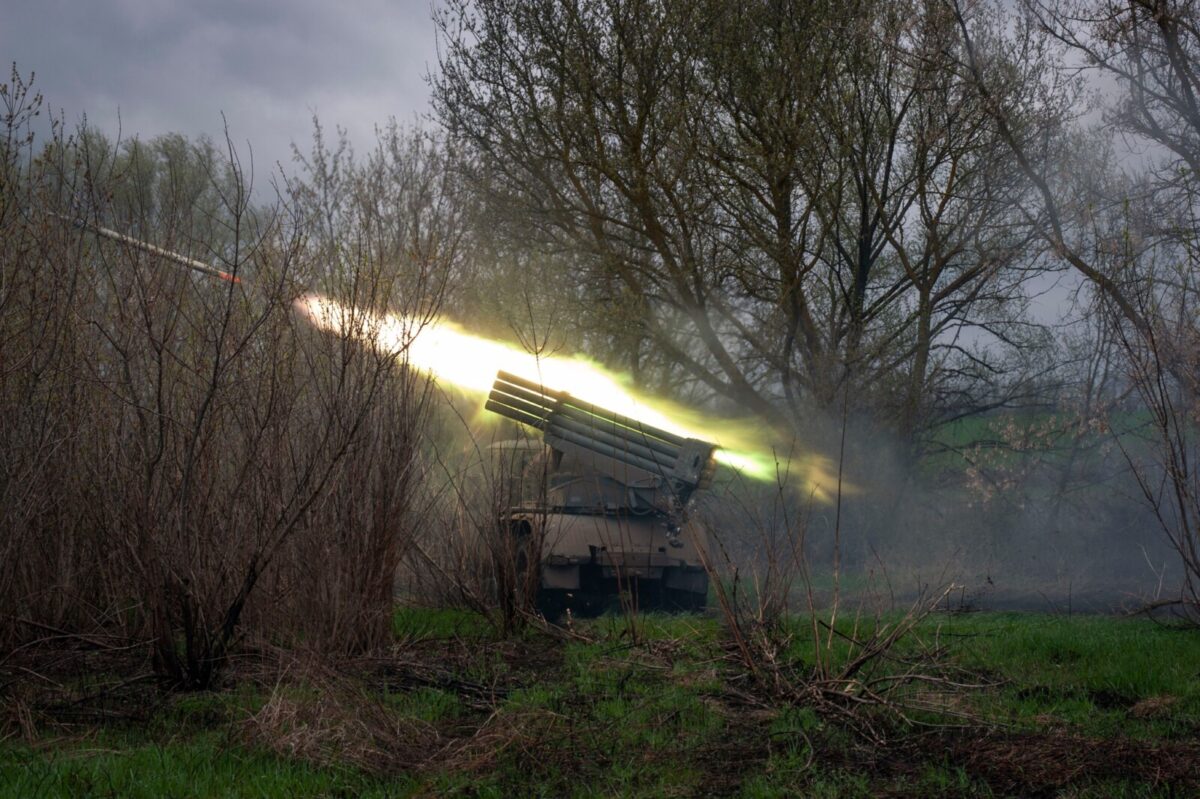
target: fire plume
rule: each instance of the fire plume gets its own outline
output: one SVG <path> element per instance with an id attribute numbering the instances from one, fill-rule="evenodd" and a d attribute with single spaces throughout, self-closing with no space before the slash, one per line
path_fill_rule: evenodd
<path id="1" fill-rule="evenodd" d="M 618 375 L 581 356 L 570 357 L 535 355 L 517 346 L 471 334 L 452 322 L 440 319 L 422 323 L 408 317 L 392 314 L 375 314 L 346 306 L 320 294 L 308 294 L 295 300 L 295 308 L 317 328 L 365 342 L 384 352 L 404 352 L 408 363 L 431 374 L 439 383 L 486 396 L 498 371 L 503 370 L 550 387 L 561 389 L 615 412 L 680 435 L 717 443 L 716 460 L 752 479 L 774 482 L 783 472 L 789 480 L 798 478 L 814 499 L 829 501 L 839 482 L 827 459 L 812 455 L 781 464 L 770 453 L 770 446 L 745 425 L 705 416 L 665 401 L 642 396 Z"/>

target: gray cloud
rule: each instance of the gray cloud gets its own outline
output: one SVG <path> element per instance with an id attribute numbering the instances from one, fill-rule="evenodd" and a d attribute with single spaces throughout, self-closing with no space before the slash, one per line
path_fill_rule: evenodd
<path id="1" fill-rule="evenodd" d="M 341 124 L 358 150 L 371 143 L 373 126 L 393 115 L 405 121 L 428 111 L 428 91 L 423 77 L 436 66 L 436 47 L 429 0 L 349 0 L 337 4 L 318 0 L 86 0 L 0 0 L 0 59 L 16 62 L 23 76 L 36 72 L 35 86 L 45 95 L 48 106 L 72 124 L 82 118 L 115 135 L 119 119 L 123 135 L 147 137 L 171 131 L 221 136 L 223 111 L 235 143 L 243 150 L 249 141 L 259 175 L 275 162 L 291 163 L 290 141 L 307 148 L 314 112 L 328 128 Z"/>

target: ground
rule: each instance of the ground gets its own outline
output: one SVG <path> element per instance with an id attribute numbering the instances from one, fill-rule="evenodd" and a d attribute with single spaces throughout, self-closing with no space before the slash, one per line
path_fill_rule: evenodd
<path id="1" fill-rule="evenodd" d="M 164 691 L 151 680 L 117 679 L 113 655 L 80 654 L 65 672 L 40 666 L 38 678 L 21 679 L 20 663 L 1 675 L 0 797 L 385 796 L 1005 796 L 1134 797 L 1200 795 L 1200 632 L 1142 619 L 981 613 L 932 615 L 897 645 L 881 672 L 937 675 L 937 683 L 913 683 L 905 696 L 925 708 L 902 720 L 883 708 L 861 710 L 879 736 L 873 740 L 817 707 L 765 694 L 731 652 L 728 633 L 717 615 L 607 617 L 578 623 L 565 635 L 531 629 L 501 639 L 478 617 L 459 611 L 405 608 L 396 613 L 396 643 L 389 653 L 340 662 L 260 651 L 235 662 L 219 691 L 185 694 Z M 800 622 L 776 633 L 777 659 L 799 675 L 811 667 L 811 641 Z M 859 636 L 871 622 L 850 619 L 838 631 Z"/>

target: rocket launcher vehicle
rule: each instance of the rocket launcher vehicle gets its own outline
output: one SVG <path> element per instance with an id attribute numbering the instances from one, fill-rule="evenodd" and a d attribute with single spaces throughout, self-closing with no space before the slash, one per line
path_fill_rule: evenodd
<path id="1" fill-rule="evenodd" d="M 551 619 L 568 609 L 586 615 L 602 610 L 615 597 L 628 591 L 640 607 L 698 611 L 705 605 L 709 579 L 703 553 L 707 536 L 704 525 L 687 514 L 694 493 L 711 485 L 716 465 L 714 444 L 654 427 L 505 371 L 499 371 L 485 405 L 486 409 L 540 431 L 546 447 L 540 462 L 546 486 L 539 499 L 507 509 L 501 516 L 530 562 L 538 562 L 538 607 Z"/>

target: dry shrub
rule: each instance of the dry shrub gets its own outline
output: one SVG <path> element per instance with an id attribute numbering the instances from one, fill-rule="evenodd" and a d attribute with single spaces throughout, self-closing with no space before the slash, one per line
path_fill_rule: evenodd
<path id="1" fill-rule="evenodd" d="M 437 496 L 402 582 L 404 592 L 421 603 L 466 607 L 483 615 L 502 636 L 511 633 L 535 616 L 534 606 L 539 585 L 538 556 L 530 556 L 541 551 L 541 530 L 515 531 L 507 520 L 508 512 L 525 498 L 538 504 L 546 489 L 545 476 L 526 462 L 544 447 L 539 439 L 520 433 L 504 439 L 499 433 L 477 434 L 457 418 L 466 435 L 456 428 L 454 438 L 468 440 L 461 452 L 440 453 L 428 485 Z"/>
<path id="2" fill-rule="evenodd" d="M 563 734 L 561 717 L 540 708 L 499 712 L 490 706 L 482 706 L 474 721 L 459 721 L 437 725 L 407 716 L 387 704 L 383 694 L 359 678 L 313 662 L 298 667 L 294 660 L 283 681 L 276 683 L 263 707 L 241 725 L 241 735 L 247 743 L 268 749 L 286 757 L 327 765 L 350 765 L 375 775 L 390 776 L 433 770 L 481 774 L 493 769 L 501 756 L 512 757 L 534 769 L 544 756 L 546 739 Z"/>
<path id="3" fill-rule="evenodd" d="M 787 474 L 781 473 L 770 497 L 754 491 L 744 492 L 759 501 L 741 504 L 742 538 L 740 550 L 732 550 L 717 525 L 710 525 L 709 549 L 703 554 L 713 582 L 718 608 L 728 630 L 730 656 L 750 678 L 750 700 L 775 709 L 782 704 L 811 707 L 875 743 L 883 743 L 893 722 L 919 726 L 930 714 L 950 722 L 976 721 L 955 696 L 975 686 L 972 681 L 950 677 L 917 647 L 902 658 L 894 653 L 900 640 L 913 636 L 918 625 L 958 587 L 951 583 L 932 593 L 924 592 L 899 615 L 869 588 L 851 603 L 843 595 L 840 570 L 841 485 L 834 497 L 831 590 L 819 591 L 807 539 L 812 497 L 798 496 Z"/>
<path id="4" fill-rule="evenodd" d="M 523 772 L 535 772 L 548 768 L 547 753 L 558 750 L 556 744 L 569 735 L 569 722 L 565 717 L 543 708 L 524 708 L 493 713 L 470 735 L 457 739 L 439 755 L 438 768 L 481 775 L 493 770 L 502 755 L 512 758 Z"/>
<path id="5" fill-rule="evenodd" d="M 342 159 L 318 137 L 308 173 L 261 202 L 228 137 L 223 148 L 173 137 L 111 144 L 93 131 L 56 132 L 39 150 L 30 132 L 41 101 L 14 72 L 0 142 L 0 411 L 6 421 L 0 428 L 0 650 L 58 635 L 128 646 L 148 639 L 156 672 L 178 687 L 210 686 L 231 648 L 246 636 L 352 653 L 389 640 L 394 573 L 422 513 L 416 494 L 425 466 L 420 433 L 434 398 L 428 380 L 405 366 L 405 344 L 384 351 L 359 344 L 372 333 L 372 310 L 402 313 L 411 337 L 435 315 L 457 258 L 455 218 L 436 149 L 419 136 L 391 129 L 365 166 Z M 294 299 L 315 290 L 349 307 L 345 338 L 316 331 L 294 311 Z M 214 280 L 130 242 L 97 235 L 99 226 L 121 229 L 237 276 L 242 282 Z"/>
<path id="6" fill-rule="evenodd" d="M 0 700 L 0 743 L 14 737 L 26 742 L 31 742 L 37 739 L 37 725 L 34 718 L 34 712 L 26 698 L 17 693 L 7 693 Z"/>
<path id="7" fill-rule="evenodd" d="M 1172 326 L 1165 324 L 1145 330 L 1114 323 L 1127 365 L 1129 378 L 1147 410 L 1150 453 L 1139 452 L 1138 443 L 1117 439 L 1145 500 L 1182 567 L 1183 577 L 1177 595 L 1148 603 L 1146 610 L 1169 607 L 1181 618 L 1193 625 L 1200 625 L 1200 468 L 1200 437 L 1197 433 L 1197 423 L 1200 419 L 1200 368 L 1195 351 L 1200 340 L 1200 326 L 1193 320 Z M 1180 318 L 1189 316 L 1180 310 Z"/>

